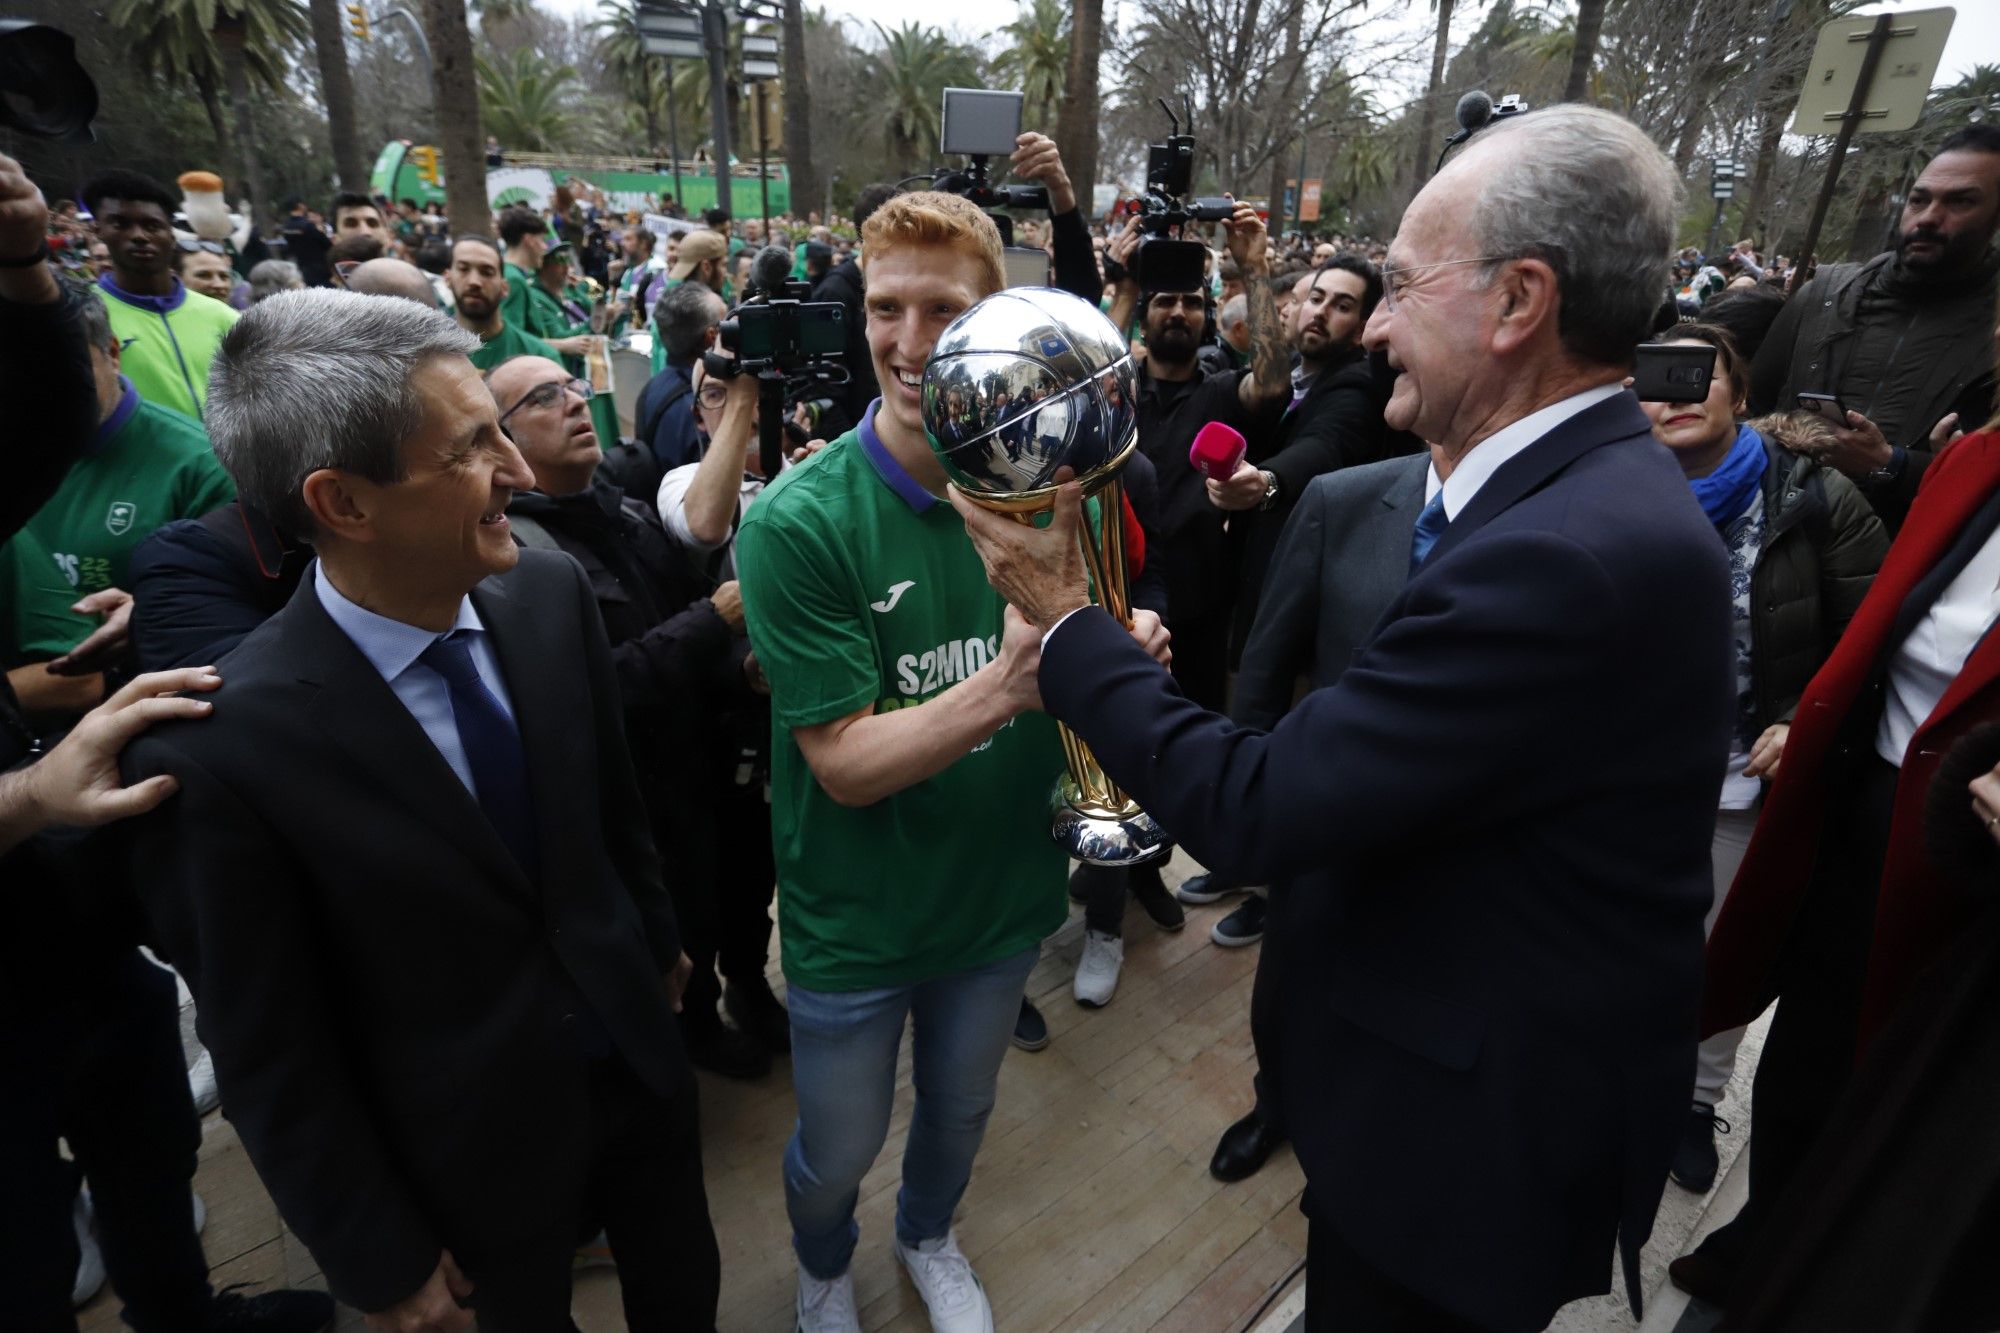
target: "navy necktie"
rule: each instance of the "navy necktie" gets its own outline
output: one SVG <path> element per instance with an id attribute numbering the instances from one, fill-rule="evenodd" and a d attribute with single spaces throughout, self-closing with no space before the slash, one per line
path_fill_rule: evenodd
<path id="1" fill-rule="evenodd" d="M 455 723 L 472 775 L 476 798 L 496 833 L 501 837 L 531 881 L 538 876 L 538 849 L 523 746 L 515 724 L 482 680 L 471 653 L 470 632 L 455 630 L 434 641 L 418 659 L 446 681 Z"/>
<path id="2" fill-rule="evenodd" d="M 1444 510 L 1443 493 L 1441 488 L 1427 503 L 1418 516 L 1413 533 L 1410 562 L 1410 572 L 1413 577 L 1428 556 L 1450 522 Z"/>

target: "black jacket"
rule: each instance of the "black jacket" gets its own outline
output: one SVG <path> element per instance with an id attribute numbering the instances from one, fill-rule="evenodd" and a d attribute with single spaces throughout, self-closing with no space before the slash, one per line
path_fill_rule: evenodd
<path id="1" fill-rule="evenodd" d="M 868 406 L 880 393 L 866 338 L 864 295 L 866 283 L 856 254 L 852 254 L 823 278 L 813 290 L 812 299 L 816 302 L 838 302 L 847 308 L 845 362 L 849 376 L 848 384 L 835 400 L 848 421 L 857 423 L 862 420 Z"/>
<path id="2" fill-rule="evenodd" d="M 142 672 L 211 664 L 289 602 L 314 555 L 310 547 L 281 540 L 272 526 L 235 500 L 197 519 L 178 520 L 159 527 L 133 552 L 128 575 L 134 600 L 130 637 Z"/>
<path id="3" fill-rule="evenodd" d="M 82 323 L 82 301 L 100 299 L 74 283 L 58 280 L 63 293 L 57 302 L 38 306 L 0 300 L 0 364 L 8 368 L 9 382 L 22 388 L 9 408 L 4 457 L 8 485 L 0 490 L 0 543 L 10 539 L 55 493 L 74 461 L 93 438 L 100 414 Z"/>
<path id="4" fill-rule="evenodd" d="M 137 825 L 138 888 L 170 959 L 188 980 L 230 1119 L 284 1219 L 309 1248 L 339 1300 L 379 1311 L 417 1291 L 445 1249 L 495 1249 L 545 1224 L 540 1213 L 582 1190 L 590 1145 L 591 1060 L 614 1051 L 640 1080 L 663 1097 L 690 1091 L 692 1081 L 663 982 L 682 949 L 628 758 L 616 679 L 590 589 L 577 563 L 559 554 L 525 550 L 515 568 L 471 591 L 506 678 L 527 759 L 542 870 L 525 874 L 470 793 L 377 671 L 327 614 L 309 580 L 280 612 L 223 658 L 212 717 L 155 727 L 126 750 L 126 781 L 173 773 L 180 792 Z"/>

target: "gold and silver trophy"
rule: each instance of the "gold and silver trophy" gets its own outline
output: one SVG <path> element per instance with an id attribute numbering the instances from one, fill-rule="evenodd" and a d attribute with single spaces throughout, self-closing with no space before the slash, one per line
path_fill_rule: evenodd
<path id="1" fill-rule="evenodd" d="M 1003 290 L 966 310 L 940 335 L 923 376 L 922 411 L 936 454 L 951 480 L 973 502 L 1028 524 L 1053 507 L 1059 469 L 1068 467 L 1096 504 L 1088 507 L 1079 536 L 1096 603 L 1127 626 L 1131 625 L 1120 472 L 1136 446 L 1136 372 L 1125 338 L 1097 306 L 1052 287 Z M 1111 782 L 1081 739 L 1060 727 L 1068 767 L 1052 796 L 1053 836 L 1073 858 L 1101 866 L 1135 866 L 1162 859 L 1170 842 L 1156 821 Z"/>

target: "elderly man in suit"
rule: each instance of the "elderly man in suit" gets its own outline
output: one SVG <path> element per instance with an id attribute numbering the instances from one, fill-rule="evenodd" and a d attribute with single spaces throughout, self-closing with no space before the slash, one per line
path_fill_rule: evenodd
<path id="1" fill-rule="evenodd" d="M 1202 862 L 1242 882 L 1273 881 L 1295 946 L 1315 960 L 1279 976 L 1283 1114 L 1309 1183 L 1308 1328 L 1541 1330 L 1564 1302 L 1604 1290 L 1615 1241 L 1636 1308 L 1639 1247 L 1648 1234 L 1683 1120 L 1694 1066 L 1712 823 L 1734 705 L 1725 553 L 1623 381 L 1659 300 L 1678 209 L 1673 167 L 1637 127 L 1603 110 L 1564 104 L 1487 129 L 1410 206 L 1385 265 L 1385 294 L 1365 333 L 1399 373 L 1385 419 L 1430 441 L 1450 464 L 1412 525 L 1410 580 L 1334 686 L 1315 691 L 1266 734 L 1203 712 L 1089 600 L 1076 538 L 1081 488 L 1065 487 L 1048 530 L 1030 530 L 954 498 L 1014 616 L 1040 629 L 1041 701 L 1087 741 L 1110 774 Z"/>
<path id="2" fill-rule="evenodd" d="M 127 754 L 131 776 L 172 775 L 181 791 L 140 829 L 139 888 L 169 955 L 192 987 L 225 1108 L 284 1218 L 312 1252 L 334 1293 L 383 1331 L 448 1330 L 478 1322 L 484 1333 L 569 1327 L 570 1258 L 579 1239 L 603 1227 L 621 1264 L 627 1321 L 635 1329 L 712 1327 L 719 1263 L 703 1190 L 693 1082 L 672 1015 L 688 971 L 625 744 L 618 685 L 590 585 L 566 554 L 516 549 L 504 514 L 511 495 L 534 484 L 469 356 L 479 344 L 442 314 L 396 298 L 315 289 L 269 298 L 226 336 L 211 377 L 207 424 L 244 500 L 318 553 L 289 604 L 220 659 L 211 719 L 161 727 Z"/>

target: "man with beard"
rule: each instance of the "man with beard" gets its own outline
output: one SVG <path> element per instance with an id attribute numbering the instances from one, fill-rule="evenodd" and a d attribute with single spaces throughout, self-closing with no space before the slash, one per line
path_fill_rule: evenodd
<path id="1" fill-rule="evenodd" d="M 2000 261 L 1992 243 L 2000 217 L 2000 126 L 1973 123 L 1949 136 L 1913 185 L 1903 211 L 1896 248 L 1859 265 L 1831 265 L 1797 292 L 1776 320 L 1752 367 L 1750 413 L 1792 409 L 1799 393 L 1834 394 L 1848 424 L 1818 456 L 1859 483 L 1890 532 L 1898 530 L 1937 447 L 1950 437 L 1949 415 L 1974 428 L 1992 412 L 1993 312 Z"/>
<path id="2" fill-rule="evenodd" d="M 452 262 L 446 278 L 454 299 L 454 316 L 460 326 L 480 337 L 483 345 L 468 358 L 483 373 L 516 356 L 536 356 L 556 360 L 560 354 L 554 347 L 523 329 L 507 324 L 500 307 L 508 295 L 509 281 L 503 274 L 504 257 L 496 244 L 486 237 L 462 234 L 452 247 Z"/>
<path id="3" fill-rule="evenodd" d="M 1175 625 L 1174 677 L 1188 697 L 1218 711 L 1223 705 L 1234 578 L 1223 539 L 1226 514 L 1210 503 L 1202 475 L 1189 464 L 1188 452 L 1197 431 L 1210 421 L 1221 421 L 1248 435 L 1290 397 L 1289 358 L 1269 282 L 1264 224 L 1250 205 L 1238 203 L 1227 225 L 1229 253 L 1242 271 L 1249 308 L 1251 363 L 1248 368 L 1202 374 L 1196 358 L 1212 319 L 1204 290 L 1142 291 L 1131 268 L 1141 233 L 1130 227 L 1111 246 L 1111 258 L 1125 270 L 1109 317 L 1118 328 L 1128 328 L 1134 304 L 1140 302 L 1146 357 L 1139 384 L 1137 410 L 1139 445 L 1158 473 L 1161 533 L 1168 576 L 1168 599 Z"/>

